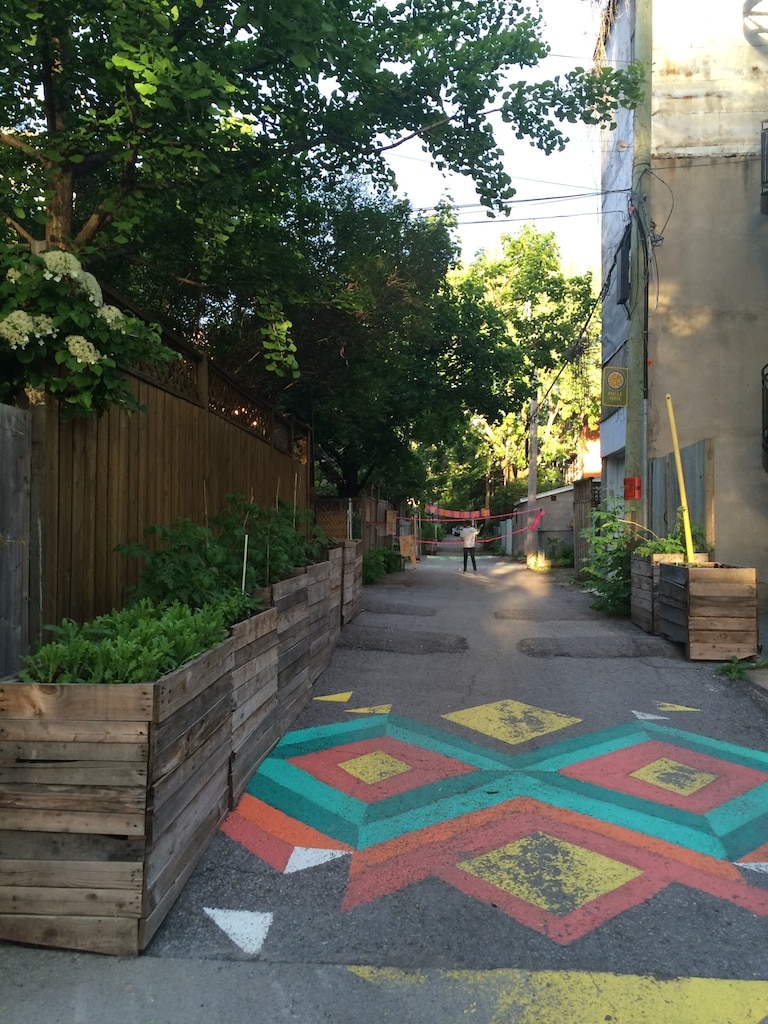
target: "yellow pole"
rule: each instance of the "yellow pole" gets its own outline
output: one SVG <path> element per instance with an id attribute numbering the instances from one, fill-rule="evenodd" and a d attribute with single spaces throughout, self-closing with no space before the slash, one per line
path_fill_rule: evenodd
<path id="1" fill-rule="evenodd" d="M 686 554 L 686 561 L 692 564 L 694 559 L 693 544 L 682 463 L 671 395 L 666 393 L 666 399 L 670 424 L 681 503 L 681 514 L 683 522 Z"/>

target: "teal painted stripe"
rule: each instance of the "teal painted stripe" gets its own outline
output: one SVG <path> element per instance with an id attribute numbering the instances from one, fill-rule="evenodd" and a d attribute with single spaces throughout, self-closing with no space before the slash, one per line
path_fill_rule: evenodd
<path id="1" fill-rule="evenodd" d="M 456 737 L 446 731 L 416 722 L 390 715 L 386 735 L 392 738 L 426 748 L 435 753 L 457 759 L 481 769 L 496 770 L 501 768 L 510 769 L 516 765 L 516 757 L 486 748 L 475 742 Z"/>
<path id="2" fill-rule="evenodd" d="M 764 772 L 768 772 L 768 753 L 763 752 L 696 734 L 681 731 L 651 723 L 643 723 L 649 733 L 668 742 L 685 747 L 692 750 L 737 763 L 746 767 L 751 767 Z"/>
<path id="3" fill-rule="evenodd" d="M 768 813 L 758 815 L 721 839 L 730 860 L 737 861 L 764 845 L 768 840 Z"/>
<path id="4" fill-rule="evenodd" d="M 621 826 L 631 831 L 663 840 L 686 849 L 706 854 L 717 859 L 728 859 L 724 845 L 719 838 L 709 833 L 704 819 L 682 812 L 675 812 L 675 818 L 660 815 L 655 805 L 640 801 L 640 806 L 629 806 L 625 803 L 607 802 L 617 795 L 609 792 L 605 800 L 596 799 L 592 796 L 564 787 L 552 785 L 549 777 L 542 777 L 534 791 L 534 787 L 529 787 L 526 794 L 547 803 L 613 824 Z"/>
<path id="5" fill-rule="evenodd" d="M 720 835 L 727 835 L 758 817 L 763 816 L 768 812 L 768 783 L 742 794 L 712 810 L 706 815 L 714 831 Z M 767 834 L 762 842 L 768 841 Z"/>
<path id="6" fill-rule="evenodd" d="M 367 715 L 352 720 L 304 729 L 291 732 L 281 739 L 269 756 L 273 757 L 286 758 L 303 754 L 316 752 L 341 743 L 346 743 L 386 734 L 387 715 Z"/>
<path id="7" fill-rule="evenodd" d="M 502 791 L 502 783 L 509 773 L 497 772 L 474 772 L 470 774 L 442 779 L 407 791 L 369 805 L 365 818 L 366 824 L 395 817 L 413 810 L 429 813 L 429 808 L 434 807 L 456 796 L 466 795 L 471 809 L 493 805 L 506 798 L 498 796 Z"/>
<path id="8" fill-rule="evenodd" d="M 385 820 L 367 822 L 360 828 L 359 849 L 364 849 L 425 828 L 463 817 L 475 811 L 482 810 L 526 794 L 520 784 L 525 782 L 518 776 L 509 776 L 499 779 L 499 793 L 490 794 L 481 789 L 442 800 L 420 808 L 415 808 Z"/>
<path id="9" fill-rule="evenodd" d="M 647 737 L 641 734 L 635 733 L 604 738 L 602 733 L 596 735 L 601 738 L 596 740 L 594 735 L 583 738 L 578 746 L 568 744 L 568 750 L 559 744 L 554 747 L 538 753 L 536 758 L 522 757 L 515 767 L 520 769 L 556 773 L 575 764 L 581 763 L 647 742 Z"/>

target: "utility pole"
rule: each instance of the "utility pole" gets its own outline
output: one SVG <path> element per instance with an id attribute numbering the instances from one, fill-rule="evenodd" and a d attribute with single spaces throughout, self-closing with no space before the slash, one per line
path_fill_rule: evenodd
<path id="1" fill-rule="evenodd" d="M 537 533 L 531 530 L 532 516 L 532 511 L 536 503 L 538 484 L 537 476 L 538 448 L 538 383 L 535 381 L 535 390 L 530 404 L 528 470 L 527 514 L 526 549 L 526 562 L 529 569 L 538 552 L 538 542 Z"/>
<path id="2" fill-rule="evenodd" d="M 625 517 L 640 525 L 647 525 L 647 362 L 649 254 L 650 250 L 650 229 L 646 203 L 646 193 L 650 185 L 651 153 L 652 67 L 653 42 L 652 23 L 652 0 L 635 0 L 634 60 L 645 66 L 644 97 L 634 113 L 634 136 L 631 211 L 629 335 L 627 344 L 628 392 L 626 413 L 625 468 Z"/>

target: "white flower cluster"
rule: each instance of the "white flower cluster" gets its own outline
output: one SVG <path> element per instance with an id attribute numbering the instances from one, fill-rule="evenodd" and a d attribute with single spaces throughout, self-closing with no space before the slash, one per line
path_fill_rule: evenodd
<path id="1" fill-rule="evenodd" d="M 46 268 L 43 275 L 47 279 L 52 279 L 58 282 L 64 277 L 77 278 L 82 272 L 81 264 L 73 254 L 60 250 L 51 250 L 42 253 L 41 257 Z"/>
<path id="2" fill-rule="evenodd" d="M 51 250 L 42 253 L 41 257 L 46 268 L 43 273 L 44 278 L 58 282 L 64 277 L 72 279 L 79 288 L 90 300 L 97 307 L 101 307 L 103 302 L 102 292 L 96 278 L 83 270 L 81 264 L 73 254 L 60 250 Z"/>
<path id="3" fill-rule="evenodd" d="M 10 283 L 14 284 L 18 282 L 22 276 L 20 271 L 14 268 L 9 268 L 6 274 L 6 278 Z"/>
<path id="4" fill-rule="evenodd" d="M 125 333 L 125 327 L 126 319 L 121 310 L 114 306 L 106 304 L 100 307 L 97 311 L 97 315 L 106 321 L 109 327 L 122 333 Z"/>
<path id="5" fill-rule="evenodd" d="M 41 342 L 43 338 L 55 333 L 55 327 L 51 318 L 45 315 L 33 316 L 22 310 L 15 310 L 0 321 L 0 337 L 6 340 L 12 349 L 24 349 L 33 336 Z"/>
<path id="6" fill-rule="evenodd" d="M 101 359 L 101 355 L 93 345 L 93 344 L 80 335 L 70 335 L 65 338 L 65 342 L 70 353 L 81 363 L 93 364 L 97 362 Z"/>

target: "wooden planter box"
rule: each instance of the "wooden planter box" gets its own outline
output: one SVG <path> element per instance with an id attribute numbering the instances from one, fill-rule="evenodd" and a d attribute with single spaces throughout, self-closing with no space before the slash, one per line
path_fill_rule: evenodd
<path id="1" fill-rule="evenodd" d="M 758 606 L 757 601 L 757 574 L 755 568 L 741 568 L 707 562 L 702 564 L 661 565 L 659 571 L 659 632 L 670 640 L 685 644 L 687 659 L 692 660 L 728 661 L 732 658 L 746 658 L 759 654 Z"/>
<path id="2" fill-rule="evenodd" d="M 650 555 L 631 555 L 631 621 L 646 632 L 655 635 L 659 635 L 658 618 L 659 567 L 663 564 L 682 564 L 686 557 L 681 553 L 657 553 Z M 694 563 L 706 563 L 709 557 L 706 553 L 694 553 Z"/>
<path id="3" fill-rule="evenodd" d="M 11 679 L 0 681 L 0 940 L 121 955 L 141 953 L 163 921 L 226 814 L 237 801 L 252 773 L 310 699 L 312 683 L 327 665 L 340 634 L 343 593 L 349 591 L 351 616 L 356 586 L 348 577 L 361 570 L 356 548 L 330 551 L 328 560 L 273 588 L 273 607 L 236 626 L 227 641 L 157 682 L 134 685 L 35 685 Z"/>

